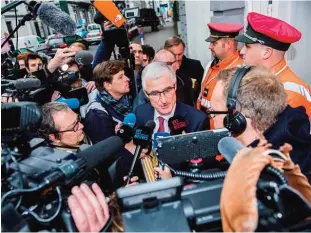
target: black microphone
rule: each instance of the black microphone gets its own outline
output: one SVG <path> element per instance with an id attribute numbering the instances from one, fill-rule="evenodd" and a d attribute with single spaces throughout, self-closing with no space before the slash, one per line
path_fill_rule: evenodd
<path id="1" fill-rule="evenodd" d="M 48 26 L 52 28 L 57 32 L 59 32 L 65 35 L 74 35 L 76 30 L 76 24 L 72 18 L 67 14 L 62 11 L 57 7 L 54 4 L 46 2 L 38 3 L 35 1 L 31 1 L 29 4 L 29 10 L 36 16 L 38 16 L 41 21 Z"/>
<path id="2" fill-rule="evenodd" d="M 93 61 L 93 56 L 90 52 L 83 50 L 79 50 L 81 51 L 77 51 L 75 55 L 75 62 L 79 65 L 88 65 L 92 63 Z"/>
<path id="3" fill-rule="evenodd" d="M 82 151 L 77 154 L 77 159 L 74 161 L 71 160 L 58 167 L 56 171 L 44 178 L 43 182 L 41 182 L 39 186 L 45 187 L 56 183 L 60 183 L 73 177 L 81 170 L 89 171 L 102 164 L 109 160 L 118 153 L 119 153 L 124 146 L 124 144 L 120 138 L 116 136 L 114 136 L 102 141 L 101 141 L 92 146 L 89 147 Z"/>
<path id="4" fill-rule="evenodd" d="M 153 131 L 155 127 L 156 126 L 154 121 L 150 120 L 142 127 L 137 127 L 134 134 L 133 141 L 136 146 L 134 154 L 134 158 L 129 172 L 127 178 L 127 183 L 128 185 L 132 176 L 133 170 L 138 157 L 139 156 L 140 156 L 142 149 L 147 147 L 151 145 L 151 142 Z"/>
<path id="5" fill-rule="evenodd" d="M 168 126 L 170 130 L 170 134 L 173 135 L 179 135 L 183 133 L 183 132 L 187 132 L 187 123 L 185 119 L 181 116 L 178 115 L 171 117 L 168 122 Z"/>
<path id="6" fill-rule="evenodd" d="M 18 90 L 22 90 L 34 88 L 39 88 L 41 85 L 41 81 L 37 78 L 20 78 L 22 79 L 12 80 L 5 80 L 3 79 L 0 81 L 5 83 L 0 85 L 2 86 L 0 87 L 5 88 L 14 88 L 14 87 Z"/>

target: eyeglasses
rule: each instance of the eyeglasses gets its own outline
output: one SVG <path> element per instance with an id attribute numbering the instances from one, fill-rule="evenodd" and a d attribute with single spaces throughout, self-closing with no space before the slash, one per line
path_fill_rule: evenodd
<path id="1" fill-rule="evenodd" d="M 71 129 L 60 131 L 55 132 L 53 133 L 57 133 L 72 132 L 70 131 L 77 132 L 79 129 L 79 123 L 81 122 L 81 118 L 78 114 L 77 118 L 76 122 L 75 122 L 73 127 Z"/>
<path id="2" fill-rule="evenodd" d="M 175 85 L 173 85 L 173 86 L 165 88 L 164 90 L 160 92 L 161 91 L 155 91 L 148 93 L 146 93 L 150 99 L 158 101 L 159 99 L 160 101 L 161 94 L 163 94 L 165 98 L 170 98 L 172 96 L 173 92 L 174 88 L 175 90 Z"/>
<path id="3" fill-rule="evenodd" d="M 218 114 L 227 114 L 230 112 L 226 111 L 216 111 L 212 108 L 211 107 L 209 108 L 205 111 L 209 119 L 211 119 L 216 118 L 214 117 Z"/>

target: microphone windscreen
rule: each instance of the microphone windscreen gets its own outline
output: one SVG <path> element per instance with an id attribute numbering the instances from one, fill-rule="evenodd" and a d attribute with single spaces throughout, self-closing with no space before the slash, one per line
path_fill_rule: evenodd
<path id="1" fill-rule="evenodd" d="M 62 11 L 53 4 L 51 3 L 46 2 L 42 2 L 38 9 L 36 13 L 42 22 L 48 26 L 54 29 L 55 31 L 60 33 L 64 35 L 74 35 L 76 30 L 76 25 L 73 19 L 67 14 Z"/>
<path id="2" fill-rule="evenodd" d="M 218 148 L 219 152 L 223 155 L 227 162 L 232 163 L 234 157 L 238 151 L 244 148 L 244 147 L 239 141 L 232 137 L 223 137 L 218 143 Z"/>
<path id="3" fill-rule="evenodd" d="M 123 125 L 127 125 L 131 127 L 132 128 L 134 128 L 136 121 L 136 115 L 134 113 L 130 113 L 126 115 L 123 121 Z"/>
<path id="4" fill-rule="evenodd" d="M 17 90 L 20 90 L 34 88 L 39 88 L 41 85 L 41 81 L 39 79 L 35 78 L 24 78 L 20 79 L 17 79 L 15 83 L 15 86 Z"/>
<path id="5" fill-rule="evenodd" d="M 154 121 L 152 120 L 151 120 L 147 121 L 147 123 L 145 125 L 145 127 L 149 128 L 152 132 L 153 131 L 156 125 Z"/>
<path id="6" fill-rule="evenodd" d="M 183 133 L 183 131 L 187 132 L 187 123 L 185 119 L 181 116 L 178 115 L 171 117 L 168 122 L 168 126 L 170 130 L 172 136 L 173 135 L 179 135 Z"/>
<path id="7" fill-rule="evenodd" d="M 75 55 L 75 60 L 78 65 L 87 65 L 92 64 L 93 60 L 93 56 L 90 52 L 83 50 L 79 50 L 81 51 L 77 51 Z"/>
<path id="8" fill-rule="evenodd" d="M 123 147 L 124 149 L 124 144 L 120 138 L 116 136 L 111 137 L 99 142 L 92 146 L 78 153 L 77 156 L 79 158 L 83 158 L 86 160 L 87 164 L 87 170 L 90 170 L 98 166 L 103 164 L 110 159 L 120 152 Z"/>
<path id="9" fill-rule="evenodd" d="M 67 104 L 68 107 L 73 110 L 78 109 L 80 107 L 80 103 L 78 99 L 76 98 L 69 98 L 67 99 L 63 97 L 58 98 L 55 102 L 63 103 Z"/>

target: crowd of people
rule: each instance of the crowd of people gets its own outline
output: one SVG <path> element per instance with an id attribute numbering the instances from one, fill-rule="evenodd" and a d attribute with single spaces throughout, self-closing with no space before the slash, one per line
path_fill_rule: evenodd
<path id="1" fill-rule="evenodd" d="M 17 59 L 20 69 L 26 68 L 26 76 L 42 69 L 49 81 L 57 79 L 64 64 L 68 65 L 66 72 L 74 72 L 79 77 L 69 86 L 73 89 L 83 87 L 87 89 L 89 102 L 78 109 L 72 110 L 65 104 L 56 101 L 62 96 L 61 90 L 52 89 L 49 95 L 50 101 L 42 106 L 42 123 L 37 133 L 52 147 L 76 152 L 83 143 L 91 145 L 116 135 L 126 115 L 132 112 L 136 114 L 136 125 L 144 126 L 150 119 L 156 123 L 153 132 L 170 132 L 169 119 L 175 116 L 182 116 L 187 123 L 187 133 L 223 128 L 227 128 L 237 140 L 247 147 L 261 147 L 260 141 L 264 139 L 277 149 L 287 143 L 292 146 L 289 159 L 301 168 L 301 174 L 311 181 L 311 136 L 310 132 L 311 106 L 311 88 L 289 68 L 284 56 L 292 43 L 300 40 L 301 34 L 296 28 L 278 19 L 251 12 L 247 17 L 248 24 L 245 32 L 241 34 L 244 25 L 225 23 L 209 23 L 210 36 L 205 40 L 214 58 L 204 69 L 200 61 L 185 56 L 185 44 L 181 38 L 174 36 L 167 39 L 160 50 L 155 52 L 152 46 L 130 43 L 129 50 L 136 60 L 130 77 L 126 62 L 119 60 L 108 60 L 98 54 L 104 49 L 104 45 L 100 45 L 92 65 L 79 65 L 72 58 L 78 50 L 87 50 L 84 45 L 78 42 L 65 49 L 58 49 L 54 57 L 48 61 L 33 53 L 23 53 L 18 55 Z M 112 217 L 111 231 L 124 231 L 114 191 L 119 187 L 123 187 L 132 163 L 136 145 L 132 141 L 125 143 L 123 150 L 109 161 L 95 169 L 98 178 L 92 186 L 82 184 L 72 189 L 72 195 L 67 199 L 77 230 L 85 232 L 100 232 Z M 134 176 L 131 180 L 130 186 L 144 181 L 144 173 L 140 162 L 134 168 Z M 153 164 L 156 175 L 162 179 L 168 179 L 174 176 L 167 166 L 160 170 L 157 164 Z M 6 93 L 2 93 L 2 104 L 19 100 Z M 151 150 L 143 149 L 140 158 L 148 157 Z M 306 182 L 307 195 L 311 195 L 310 183 Z M 238 50 L 238 42 L 244 43 L 243 49 Z M 108 203 L 104 194 L 111 196 Z"/>

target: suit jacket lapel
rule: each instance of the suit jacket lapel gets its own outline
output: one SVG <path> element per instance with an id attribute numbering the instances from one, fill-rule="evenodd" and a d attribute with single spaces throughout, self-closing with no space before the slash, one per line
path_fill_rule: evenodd
<path id="1" fill-rule="evenodd" d="M 176 102 L 176 107 L 175 111 L 174 116 L 178 115 L 184 117 L 184 119 L 187 114 L 187 112 L 186 112 L 184 108 L 183 110 L 182 104 L 181 104 L 178 102 Z"/>

